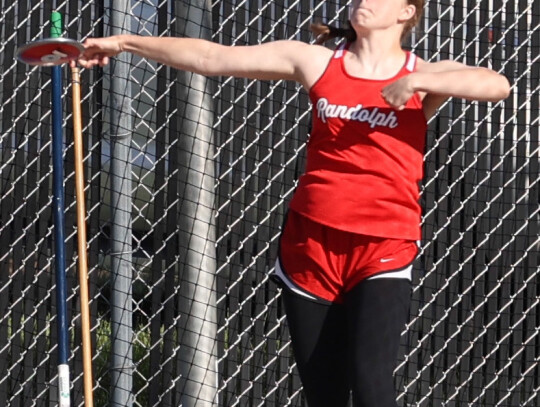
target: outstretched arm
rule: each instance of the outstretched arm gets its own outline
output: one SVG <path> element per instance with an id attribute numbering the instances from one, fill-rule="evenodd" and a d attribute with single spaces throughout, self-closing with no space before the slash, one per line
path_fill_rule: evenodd
<path id="1" fill-rule="evenodd" d="M 321 53 L 311 45 L 302 42 L 284 40 L 249 46 L 225 46 L 207 40 L 188 38 L 158 37 L 130 35 L 120 35 L 103 38 L 88 38 L 84 44 L 85 50 L 78 62 L 84 67 L 91 67 L 97 65 L 103 66 L 109 63 L 110 58 L 122 52 L 129 52 L 170 66 L 179 69 L 210 76 L 232 76 L 268 80 L 275 80 L 279 79 L 294 80 L 304 84 L 306 71 L 306 62 L 312 53 Z"/>
<path id="2" fill-rule="evenodd" d="M 383 91 L 383 96 L 390 105 L 397 108 L 403 108 L 405 103 L 416 92 L 424 96 L 423 101 L 424 110 L 426 117 L 430 118 L 445 100 L 452 97 L 471 100 L 495 102 L 508 97 L 510 90 L 510 85 L 506 77 L 490 69 L 481 67 L 472 67 L 453 61 L 443 61 L 435 63 L 423 62 L 418 66 L 418 70 L 386 87 Z"/>

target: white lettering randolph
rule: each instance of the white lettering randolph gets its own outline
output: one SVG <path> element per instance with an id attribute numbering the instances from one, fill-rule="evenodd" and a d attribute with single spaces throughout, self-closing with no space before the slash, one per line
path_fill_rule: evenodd
<path id="1" fill-rule="evenodd" d="M 365 108 L 360 104 L 354 107 L 352 107 L 341 105 L 330 104 L 326 98 L 322 98 L 317 101 L 316 107 L 318 116 L 324 124 L 328 118 L 338 118 L 352 120 L 360 122 L 368 122 L 371 128 L 378 126 L 393 128 L 398 127 L 398 121 L 396 116 L 392 110 L 387 113 L 379 111 L 379 108 L 375 107 L 371 109 Z"/>

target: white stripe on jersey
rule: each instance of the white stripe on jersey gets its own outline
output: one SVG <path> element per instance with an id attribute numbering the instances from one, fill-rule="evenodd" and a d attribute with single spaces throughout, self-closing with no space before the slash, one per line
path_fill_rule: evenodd
<path id="1" fill-rule="evenodd" d="M 334 58 L 337 59 L 341 58 L 343 56 L 346 43 L 343 43 L 339 45 L 335 52 Z"/>
<path id="2" fill-rule="evenodd" d="M 416 55 L 411 52 L 410 54 L 409 52 L 409 59 L 407 63 L 406 68 L 409 72 L 413 72 L 416 64 Z"/>

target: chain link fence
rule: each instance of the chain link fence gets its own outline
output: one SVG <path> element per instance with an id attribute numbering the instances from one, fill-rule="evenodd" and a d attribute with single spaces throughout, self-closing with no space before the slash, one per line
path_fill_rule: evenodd
<path id="1" fill-rule="evenodd" d="M 306 94 L 296 83 L 228 78 L 202 78 L 124 54 L 109 67 L 82 71 L 88 249 L 93 349 L 94 396 L 96 405 L 177 406 L 305 406 L 295 366 L 278 288 L 270 280 L 284 213 L 304 164 L 305 144 L 310 126 L 310 105 Z M 425 60 L 451 59 L 492 68 L 506 75 L 512 84 L 511 97 L 500 103 L 447 102 L 429 124 L 421 199 L 424 206 L 422 249 L 415 268 L 412 314 L 403 336 L 402 353 L 395 374 L 401 406 L 540 406 L 540 292 L 538 263 L 538 169 L 540 8 L 538 0 L 428 0 L 422 25 L 411 37 L 409 47 Z M 311 40 L 308 28 L 310 21 L 343 22 L 347 17 L 347 0 L 222 1 L 1 1 L 0 107 L 0 398 L 9 406 L 57 405 L 55 261 L 52 217 L 50 71 L 14 62 L 16 46 L 48 35 L 51 10 L 63 12 L 66 37 L 81 39 L 124 31 L 144 35 L 204 37 L 230 46 L 281 39 Z M 70 92 L 66 67 L 64 92 L 66 239 L 72 405 L 84 405 L 76 242 L 75 195 Z"/>

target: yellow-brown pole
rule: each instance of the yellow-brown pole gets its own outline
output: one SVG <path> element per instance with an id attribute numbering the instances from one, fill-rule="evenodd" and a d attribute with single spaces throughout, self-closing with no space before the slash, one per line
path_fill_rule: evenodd
<path id="1" fill-rule="evenodd" d="M 93 407 L 92 351 L 91 346 L 90 323 L 88 280 L 88 272 L 86 230 L 86 217 L 84 183 L 83 150 L 82 129 L 81 101 L 80 76 L 78 67 L 71 67 L 72 79 L 73 126 L 74 140 L 74 153 L 75 173 L 78 245 L 78 261 L 80 292 L 81 322 L 82 337 L 83 367 L 84 388 L 85 406 Z"/>

